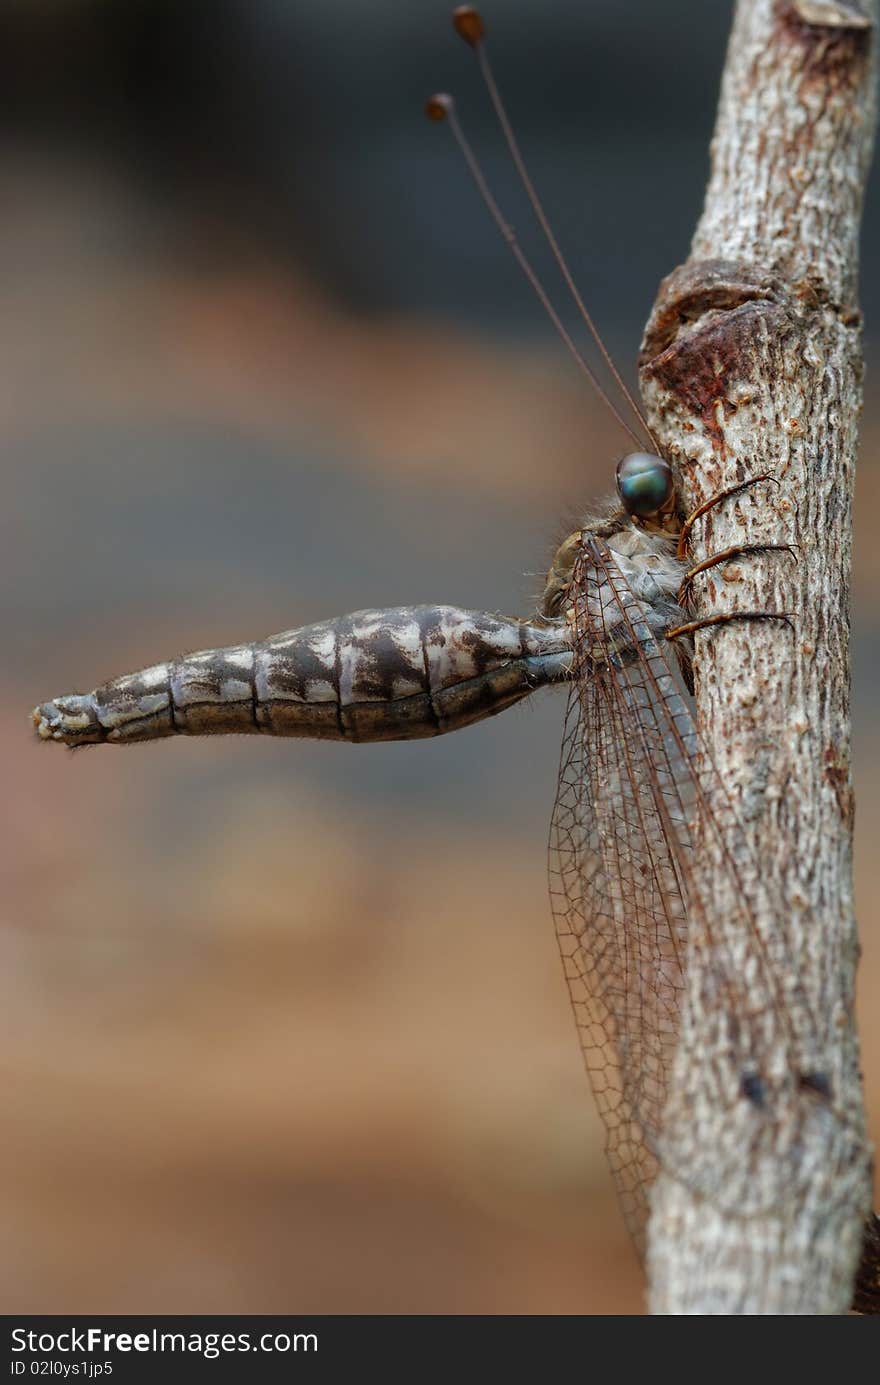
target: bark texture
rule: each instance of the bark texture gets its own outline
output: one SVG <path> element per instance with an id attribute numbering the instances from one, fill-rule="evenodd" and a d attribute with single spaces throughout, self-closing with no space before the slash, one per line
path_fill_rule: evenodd
<path id="1" fill-rule="evenodd" d="M 853 997 L 857 945 L 852 895 L 848 616 L 852 491 L 862 373 L 857 277 L 860 213 L 872 142 L 877 0 L 738 0 L 725 70 L 705 206 L 687 263 L 664 280 L 642 345 L 641 382 L 653 425 L 678 468 L 685 501 L 691 507 L 744 478 L 773 475 L 712 511 L 693 531 L 695 560 L 735 544 L 789 543 L 795 556 L 770 552 L 729 561 L 696 579 L 696 615 L 736 609 L 788 612 L 793 623 L 726 624 L 697 636 L 696 689 L 701 722 L 719 770 L 734 796 L 750 844 L 741 872 L 779 883 L 766 897 L 760 928 L 770 943 L 782 935 L 813 1008 L 821 1018 L 821 1066 L 833 1099 L 806 1111 L 797 1139 L 780 1138 L 778 1160 L 750 1165 L 747 1144 L 731 1187 L 748 1187 L 748 1204 L 703 1198 L 694 1190 L 717 1182 L 718 1149 L 735 1149 L 724 1108 L 712 1109 L 712 1087 L 680 1064 L 673 1077 L 673 1103 L 699 1113 L 700 1136 L 689 1149 L 693 1180 L 661 1175 L 653 1191 L 649 1247 L 651 1310 L 655 1313 L 841 1314 L 849 1307 L 870 1197 L 870 1153 L 864 1127 Z M 692 1043 L 711 1045 L 709 949 L 696 947 L 689 959 L 689 990 L 682 1023 Z M 719 885 L 714 898 L 722 928 L 726 899 Z"/>

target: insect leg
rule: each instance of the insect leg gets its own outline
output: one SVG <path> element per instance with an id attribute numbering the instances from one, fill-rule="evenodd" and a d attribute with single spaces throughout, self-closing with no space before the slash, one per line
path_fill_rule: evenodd
<path id="1" fill-rule="evenodd" d="M 749 621 L 772 620 L 785 622 L 791 629 L 795 629 L 791 616 L 785 613 L 752 611 L 737 611 L 726 613 L 721 613 L 684 623 L 665 632 L 665 639 L 673 641 L 682 637 L 688 636 L 701 629 L 735 621 Z"/>
<path id="2" fill-rule="evenodd" d="M 754 545 L 734 545 L 712 555 L 694 566 L 685 573 L 678 591 L 677 598 L 678 604 L 684 606 L 689 599 L 691 583 L 698 574 L 732 558 L 745 555 L 755 555 L 772 551 L 785 551 L 793 558 L 797 557 L 793 547 L 788 544 L 756 544 Z"/>
<path id="3" fill-rule="evenodd" d="M 679 534 L 677 556 L 683 558 L 694 523 L 700 518 L 725 500 L 743 491 L 760 482 L 769 481 L 778 484 L 776 478 L 768 473 L 755 476 L 724 489 L 716 493 L 696 508 L 685 520 Z"/>

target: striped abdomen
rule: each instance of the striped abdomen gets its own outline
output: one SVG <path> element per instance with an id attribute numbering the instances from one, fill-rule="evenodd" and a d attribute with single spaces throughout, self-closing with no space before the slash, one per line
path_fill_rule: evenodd
<path id="1" fill-rule="evenodd" d="M 195 653 L 111 681 L 89 694 L 63 696 L 37 707 L 32 715 L 39 737 L 73 746 L 102 742 L 123 743 L 153 739 L 180 733 L 189 735 L 247 733 L 357 741 L 411 739 L 441 734 L 497 713 L 542 686 L 567 678 L 572 656 L 562 629 L 476 612 L 433 606 L 364 611 L 268 638 L 262 642 Z"/>

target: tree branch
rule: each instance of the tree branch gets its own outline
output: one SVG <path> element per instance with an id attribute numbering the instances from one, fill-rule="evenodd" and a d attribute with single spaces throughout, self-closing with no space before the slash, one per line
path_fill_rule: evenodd
<path id="1" fill-rule="evenodd" d="M 859 223 L 874 126 L 873 49 L 878 0 L 739 0 L 726 62 L 705 205 L 687 263 L 664 280 L 642 346 L 641 381 L 652 422 L 678 469 L 688 507 L 745 478 L 770 473 L 777 482 L 758 484 L 712 511 L 695 529 L 695 559 L 734 545 L 767 543 L 795 545 L 796 562 L 778 551 L 728 562 L 697 578 L 697 615 L 733 609 L 789 612 L 793 628 L 774 621 L 725 625 L 697 636 L 696 695 L 704 735 L 745 827 L 749 850 L 739 863 L 742 875 L 775 882 L 757 920 L 769 947 L 783 939 L 820 1025 L 821 1076 L 831 1100 L 804 1089 L 798 1099 L 798 1138 L 780 1138 L 773 1157 L 756 1163 L 707 1075 L 719 1025 L 706 1002 L 717 960 L 709 946 L 692 945 L 682 1031 L 699 1062 L 678 1061 L 670 1083 L 675 1110 L 693 1113 L 701 1136 L 689 1145 L 693 1179 L 661 1173 L 654 1190 L 648 1253 L 653 1313 L 839 1313 L 848 1309 L 870 1195 L 870 1157 L 864 1126 L 853 998 L 857 945 L 852 901 L 848 614 L 852 485 L 861 397 L 860 319 L 856 304 Z M 732 1151 L 730 1188 L 744 1187 L 755 1210 L 697 1195 L 721 1149 Z M 716 923 L 734 957 L 741 953 L 722 884 L 713 883 Z M 783 1129 L 787 1112 L 767 1112 Z"/>

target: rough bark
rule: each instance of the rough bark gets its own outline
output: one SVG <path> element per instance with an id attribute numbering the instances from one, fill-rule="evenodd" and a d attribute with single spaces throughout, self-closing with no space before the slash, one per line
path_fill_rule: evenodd
<path id="1" fill-rule="evenodd" d="M 850 764 L 848 611 L 852 488 L 862 376 L 859 312 L 856 303 L 859 222 L 874 125 L 873 55 L 878 1 L 739 0 L 727 57 L 705 206 L 687 263 L 663 282 L 644 340 L 640 378 L 653 425 L 679 469 L 684 500 L 693 507 L 723 487 L 768 472 L 774 477 L 718 507 L 694 528 L 695 559 L 737 544 L 790 543 L 796 555 L 770 552 L 727 562 L 697 579 L 696 615 L 738 609 L 789 612 L 793 622 L 730 623 L 697 636 L 696 693 L 702 727 L 749 837 L 749 859 L 787 905 L 779 918 L 767 904 L 759 924 L 769 940 L 782 929 L 807 993 L 822 1021 L 822 1063 L 834 1100 L 806 1117 L 796 1170 L 743 1167 L 744 1178 L 767 1181 L 768 1197 L 754 1216 L 693 1193 L 728 1133 L 729 1111 L 711 1111 L 711 1090 L 674 1091 L 700 1080 L 677 1068 L 672 1099 L 701 1105 L 703 1147 L 693 1146 L 694 1181 L 660 1175 L 653 1194 L 649 1246 L 650 1305 L 653 1313 L 840 1313 L 848 1309 L 870 1198 L 870 1153 L 864 1129 L 853 994 L 857 947 L 851 883 L 852 799 Z M 705 1013 L 707 949 L 693 951 L 683 1023 L 696 1040 L 713 1019 Z M 779 1159 L 793 1158 L 793 1145 L 782 1140 Z M 724 917 L 724 890 L 714 892 L 720 919 Z M 791 1194 L 781 1199 L 769 1190 L 788 1186 Z M 716 1119 L 718 1140 L 704 1138 Z"/>

